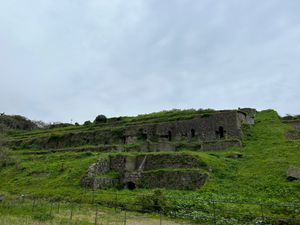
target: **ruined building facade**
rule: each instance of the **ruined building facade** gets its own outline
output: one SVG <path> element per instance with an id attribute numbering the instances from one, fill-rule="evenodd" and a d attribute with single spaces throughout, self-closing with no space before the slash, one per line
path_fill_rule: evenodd
<path id="1" fill-rule="evenodd" d="M 237 146 L 241 147 L 241 141 L 243 136 L 242 127 L 245 124 L 250 125 L 254 124 L 254 120 L 255 110 L 249 109 L 244 110 L 226 111 L 220 111 L 207 115 L 203 115 L 190 119 L 157 123 L 130 126 L 126 128 L 122 134 L 122 142 L 125 144 L 133 144 L 140 143 L 139 148 L 139 152 L 152 152 L 150 153 L 140 153 L 132 155 L 121 154 L 119 155 L 112 155 L 106 158 L 99 158 L 99 160 L 90 166 L 88 174 L 82 178 L 81 182 L 83 186 L 88 186 L 94 188 L 125 187 L 131 189 L 138 187 L 149 188 L 157 188 L 193 189 L 198 188 L 203 185 L 208 177 L 209 166 L 197 157 L 179 152 L 174 154 L 169 152 L 176 152 L 182 148 L 198 151 L 215 150 L 222 150 L 233 146 Z M 105 174 L 109 172 L 117 173 L 116 177 L 106 177 Z"/>

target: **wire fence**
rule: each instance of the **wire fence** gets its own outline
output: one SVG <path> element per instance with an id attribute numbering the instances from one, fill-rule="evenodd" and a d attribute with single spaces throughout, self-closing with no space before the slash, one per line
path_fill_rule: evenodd
<path id="1" fill-rule="evenodd" d="M 197 204 L 186 206 L 171 204 L 174 199 L 166 199 L 163 201 L 152 201 L 149 196 L 140 198 L 146 201 L 137 201 L 129 194 L 125 203 L 119 194 L 109 195 L 93 197 L 93 203 L 79 203 L 58 201 L 54 201 L 38 198 L 33 198 L 22 196 L 20 198 L 7 200 L 0 200 L 0 225 L 22 224 L 26 225 L 33 224 L 62 224 L 121 225 L 179 225 L 202 224 L 211 224 L 215 225 L 224 224 L 230 224 L 281 225 L 300 225 L 300 205 L 296 204 L 268 204 L 253 202 L 223 201 L 212 200 L 197 202 Z M 12 222 L 17 219 L 19 222 Z"/>

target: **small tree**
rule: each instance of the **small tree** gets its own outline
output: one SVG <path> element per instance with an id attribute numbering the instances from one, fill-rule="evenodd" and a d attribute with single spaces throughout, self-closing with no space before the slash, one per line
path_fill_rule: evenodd
<path id="1" fill-rule="evenodd" d="M 106 123 L 107 121 L 107 119 L 105 115 L 98 115 L 95 119 L 94 121 L 96 124 L 101 123 Z"/>
<path id="2" fill-rule="evenodd" d="M 89 121 L 85 121 L 83 125 L 86 126 L 87 126 L 91 125 L 91 121 L 87 120 Z"/>

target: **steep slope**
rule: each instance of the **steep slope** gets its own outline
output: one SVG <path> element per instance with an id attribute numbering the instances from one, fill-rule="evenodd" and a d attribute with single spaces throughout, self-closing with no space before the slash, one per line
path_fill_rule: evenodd
<path id="1" fill-rule="evenodd" d="M 234 147 L 223 151 L 207 151 L 201 152 L 184 149 L 180 150 L 181 153 L 193 155 L 204 161 L 209 167 L 207 171 L 210 177 L 207 183 L 200 189 L 193 191 L 171 190 L 163 190 L 164 195 L 170 198 L 170 204 L 185 208 L 203 207 L 202 201 L 213 200 L 271 203 L 279 203 L 300 204 L 300 181 L 288 181 L 285 176 L 289 165 L 300 167 L 300 140 L 286 140 L 286 133 L 292 129 L 288 124 L 283 123 L 277 113 L 271 109 L 257 113 L 255 126 L 244 126 L 244 133 L 243 148 Z M 9 195 L 27 194 L 33 196 L 38 196 L 55 199 L 62 199 L 74 201 L 90 201 L 94 199 L 111 199 L 115 197 L 112 193 L 119 193 L 118 202 L 138 201 L 138 195 L 151 193 L 149 189 L 137 189 L 133 191 L 121 189 L 95 190 L 87 189 L 80 186 L 80 180 L 92 163 L 96 162 L 99 157 L 107 157 L 116 153 L 90 152 L 79 152 L 75 151 L 63 152 L 55 152 L 27 149 L 13 151 L 13 155 L 16 159 L 16 164 L 0 168 L 0 192 Z M 237 154 L 242 155 L 240 158 L 231 157 Z M 136 153 L 124 153 L 125 155 L 132 154 Z"/>

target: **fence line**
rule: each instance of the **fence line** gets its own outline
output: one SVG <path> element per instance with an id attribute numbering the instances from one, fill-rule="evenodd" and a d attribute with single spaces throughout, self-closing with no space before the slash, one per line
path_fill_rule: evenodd
<path id="1" fill-rule="evenodd" d="M 33 213 L 40 211 L 41 209 L 52 218 L 61 213 L 66 213 L 69 221 L 74 221 L 78 215 L 78 212 L 93 211 L 93 224 L 97 225 L 103 216 L 104 208 L 108 207 L 114 209 L 113 213 L 118 215 L 120 224 L 128 225 L 131 218 L 133 218 L 132 213 L 136 212 L 140 213 L 136 218 L 142 218 L 149 213 L 156 213 L 157 217 L 157 224 L 162 225 L 171 219 L 175 220 L 183 218 L 186 222 L 193 221 L 190 223 L 205 221 L 205 224 L 232 224 L 232 220 L 236 224 L 246 224 L 247 221 L 251 224 L 274 224 L 280 220 L 300 222 L 299 214 L 300 214 L 300 204 L 279 204 L 231 201 L 210 200 L 198 202 L 198 205 L 193 207 L 183 207 L 154 204 L 147 205 L 143 202 L 128 202 L 125 204 L 118 199 L 118 194 L 114 193 L 110 202 L 104 201 L 99 196 L 93 199 L 94 204 L 86 203 L 86 208 L 82 207 L 84 203 L 78 203 L 55 201 L 50 201 L 46 199 L 38 198 L 28 198 L 24 197 L 9 201 L 5 200 L 1 202 L 0 206 L 5 209 L 13 211 L 15 207 L 21 207 L 26 205 L 27 209 Z M 113 219 L 108 219 L 110 223 Z M 1 211 L 0 216 L 2 216 Z"/>

